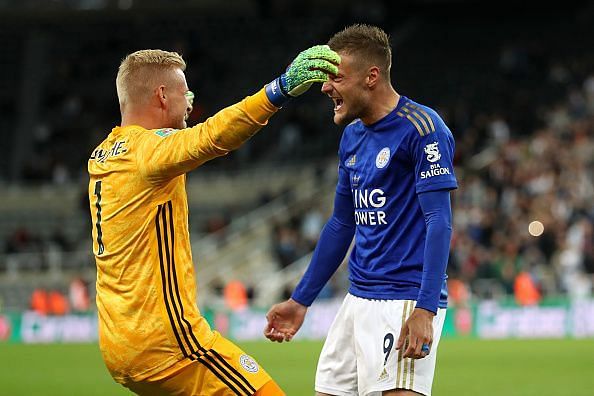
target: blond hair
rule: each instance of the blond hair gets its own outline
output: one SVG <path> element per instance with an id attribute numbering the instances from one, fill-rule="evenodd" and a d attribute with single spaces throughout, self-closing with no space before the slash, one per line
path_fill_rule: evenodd
<path id="1" fill-rule="evenodd" d="M 160 50 L 150 49 L 133 52 L 126 56 L 120 64 L 116 80 L 117 95 L 119 100 L 120 106 L 123 109 L 125 105 L 132 103 L 136 104 L 145 102 L 157 86 L 166 82 L 168 77 L 162 72 L 174 70 L 177 68 L 184 71 L 186 67 L 186 63 L 178 53 Z"/>

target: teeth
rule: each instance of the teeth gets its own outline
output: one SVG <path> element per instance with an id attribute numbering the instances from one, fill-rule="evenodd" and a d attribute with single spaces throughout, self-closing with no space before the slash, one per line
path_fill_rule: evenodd
<path id="1" fill-rule="evenodd" d="M 334 111 L 339 111 L 343 104 L 343 100 L 341 99 L 335 98 L 334 101 L 335 102 Z"/>

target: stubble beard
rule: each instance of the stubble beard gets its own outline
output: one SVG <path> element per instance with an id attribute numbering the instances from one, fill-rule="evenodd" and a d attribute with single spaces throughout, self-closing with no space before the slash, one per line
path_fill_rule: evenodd
<path id="1" fill-rule="evenodd" d="M 356 100 L 355 102 L 351 104 L 344 114 L 334 114 L 334 120 L 335 124 L 341 126 L 345 126 L 351 123 L 362 116 L 364 112 L 364 108 L 363 104 Z"/>

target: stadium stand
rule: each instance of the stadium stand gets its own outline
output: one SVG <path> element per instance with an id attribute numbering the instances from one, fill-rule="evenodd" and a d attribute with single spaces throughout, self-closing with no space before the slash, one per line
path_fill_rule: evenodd
<path id="1" fill-rule="evenodd" d="M 457 144 L 456 170 L 461 184 L 454 196 L 455 229 L 448 272 L 453 285 L 463 285 L 470 297 L 495 298 L 514 295 L 517 276 L 527 274 L 542 296 L 591 296 L 594 282 L 594 18 L 594 7 L 588 2 L 574 2 L 561 9 L 534 9 L 517 5 L 477 7 L 474 2 L 424 2 L 399 5 L 389 1 L 373 1 L 363 10 L 357 2 L 320 1 L 316 12 L 305 13 L 297 2 L 241 1 L 230 11 L 213 1 L 181 1 L 174 7 L 163 7 L 160 2 L 106 1 L 57 1 L 43 13 L 26 12 L 44 1 L 0 1 L 0 44 L 4 50 L 0 62 L 0 123 L 3 152 L 0 161 L 0 297 L 4 309 L 27 309 L 32 291 L 40 287 L 66 292 L 74 276 L 84 277 L 93 300 L 94 265 L 91 257 L 86 195 L 86 160 L 91 150 L 119 119 L 114 78 L 121 57 L 135 49 L 160 47 L 180 51 L 188 62 L 188 83 L 197 93 L 196 108 L 189 123 L 198 123 L 219 109 L 244 97 L 273 77 L 296 51 L 325 40 L 335 31 L 354 21 L 377 23 L 391 33 L 395 51 L 393 79 L 399 92 L 436 108 L 454 132 Z M 217 159 L 190 174 L 188 188 L 194 251 L 202 304 L 221 304 L 223 285 L 238 278 L 248 287 L 252 303 L 265 306 L 291 288 L 305 266 L 321 222 L 331 211 L 336 153 L 341 130 L 330 122 L 331 102 L 315 91 L 292 103 L 246 146 L 224 158 Z M 345 288 L 342 271 L 324 294 L 332 296 Z M 527 228 L 533 220 L 545 224 L 541 236 L 531 236 Z"/>

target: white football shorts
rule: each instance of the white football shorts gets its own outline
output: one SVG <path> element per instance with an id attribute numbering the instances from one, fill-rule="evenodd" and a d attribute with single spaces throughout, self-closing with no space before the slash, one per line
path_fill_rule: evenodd
<path id="1" fill-rule="evenodd" d="M 382 391 L 397 389 L 406 389 L 430 396 L 435 369 L 437 349 L 445 318 L 446 309 L 439 309 L 433 321 L 433 342 L 429 355 L 421 359 L 402 358 L 403 351 L 396 350 L 397 341 L 403 324 L 413 311 L 416 301 L 406 300 L 371 300 L 360 298 L 347 294 L 339 311 L 329 331 L 318 362 L 315 383 L 315 391 L 338 396 L 381 396 Z"/>

